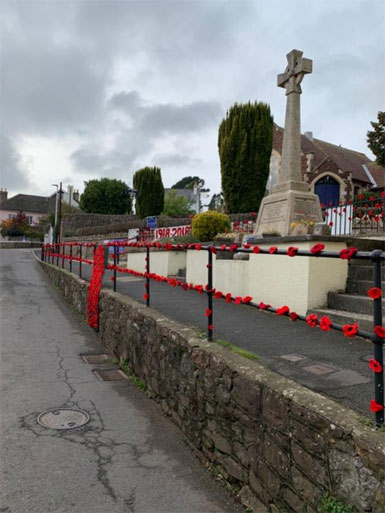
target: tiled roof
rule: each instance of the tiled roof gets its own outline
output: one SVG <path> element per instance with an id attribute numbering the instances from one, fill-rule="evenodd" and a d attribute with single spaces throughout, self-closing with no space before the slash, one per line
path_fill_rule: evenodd
<path id="1" fill-rule="evenodd" d="M 315 169 L 327 158 L 334 162 L 337 167 L 343 171 L 352 173 L 352 179 L 366 183 L 371 183 L 361 164 L 364 164 L 369 168 L 370 165 L 374 164 L 365 154 L 345 148 L 317 139 L 309 140 L 305 135 L 301 135 L 301 150 L 303 154 L 313 153 L 312 167 Z M 274 134 L 274 140 L 273 145 L 276 150 L 282 153 L 283 129 L 276 124 Z M 306 173 L 306 159 L 302 159 L 302 171 Z"/>
<path id="2" fill-rule="evenodd" d="M 384 189 L 385 187 L 385 168 L 381 166 L 375 162 L 371 162 L 367 164 L 366 165 L 376 184 L 375 188 L 378 189 Z"/>
<path id="3" fill-rule="evenodd" d="M 370 182 L 362 167 L 362 164 L 368 164 L 372 161 L 364 154 L 316 139 L 314 139 L 313 144 L 319 148 L 326 155 L 337 165 L 339 169 L 352 173 L 352 178 L 364 182 Z"/>
<path id="4" fill-rule="evenodd" d="M 33 212 L 45 214 L 48 212 L 48 201 L 49 201 L 47 197 L 23 194 L 19 194 L 3 202 L 0 207 L 1 210 L 21 211 L 26 212 Z"/>

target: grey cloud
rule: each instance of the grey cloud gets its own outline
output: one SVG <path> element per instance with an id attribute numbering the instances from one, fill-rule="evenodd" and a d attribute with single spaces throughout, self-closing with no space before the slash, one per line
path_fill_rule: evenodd
<path id="1" fill-rule="evenodd" d="M 155 164 L 161 167 L 163 166 L 168 167 L 176 167 L 184 169 L 187 166 L 198 166 L 203 163 L 202 159 L 194 158 L 190 156 L 177 153 L 167 153 L 165 154 L 158 154 L 154 155 L 153 160 Z"/>
<path id="2" fill-rule="evenodd" d="M 179 106 L 171 103 L 155 105 L 146 109 L 145 113 L 140 123 L 142 130 L 146 133 L 180 133 L 197 132 L 203 130 L 208 127 L 218 124 L 223 111 L 219 103 L 215 102 L 196 101 L 189 104 Z"/>
<path id="3" fill-rule="evenodd" d="M 130 166 L 135 159 L 137 155 L 128 153 L 124 153 L 114 150 L 103 152 L 98 152 L 93 146 L 80 148 L 72 153 L 70 157 L 78 169 L 86 173 L 98 175 L 100 176 L 105 175 L 116 177 L 128 170 Z"/>
<path id="4" fill-rule="evenodd" d="M 116 94 L 111 98 L 109 103 L 113 108 L 118 109 L 135 119 L 135 129 L 140 131 L 143 135 L 149 137 L 159 136 L 163 134 L 176 134 L 202 131 L 208 127 L 217 126 L 220 119 L 223 114 L 223 110 L 220 104 L 216 101 L 194 101 L 190 103 L 179 105 L 172 103 L 159 103 L 147 104 L 140 96 L 137 91 L 130 92 L 121 92 Z"/>
<path id="5" fill-rule="evenodd" d="M 127 92 L 123 91 L 113 95 L 109 101 L 109 104 L 114 108 L 118 110 L 123 110 L 125 113 L 133 115 L 141 111 L 142 109 L 142 101 L 138 92 L 139 91 L 133 91 Z"/>
<path id="6" fill-rule="evenodd" d="M 1 187 L 5 187 L 10 190 L 17 191 L 21 191 L 29 186 L 30 182 L 28 176 L 28 170 L 23 165 L 22 160 L 10 138 L 1 133 L 0 138 L 0 168 L 1 172 L 0 177 Z"/>
<path id="7" fill-rule="evenodd" d="M 2 89 L 3 98 L 7 100 L 3 102 L 3 122 L 6 129 L 12 132 L 19 130 L 44 133 L 48 132 L 73 131 L 83 124 L 88 123 L 99 113 L 102 105 L 104 92 L 104 81 L 100 73 L 87 63 L 87 57 L 81 49 L 28 48 L 24 47 L 15 48 L 12 44 L 4 49 L 3 58 Z M 19 61 L 18 66 L 14 65 L 15 60 Z"/>

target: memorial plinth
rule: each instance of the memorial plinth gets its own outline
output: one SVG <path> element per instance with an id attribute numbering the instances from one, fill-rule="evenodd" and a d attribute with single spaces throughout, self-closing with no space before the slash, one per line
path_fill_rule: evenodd
<path id="1" fill-rule="evenodd" d="M 278 182 L 272 189 L 272 193 L 263 199 L 259 211 L 256 225 L 255 234 L 260 235 L 264 233 L 279 232 L 280 236 L 290 235 L 290 227 L 293 223 L 302 222 L 306 223 L 310 226 L 318 222 L 322 222 L 322 213 L 318 196 L 309 191 L 309 185 L 302 181 L 301 168 L 300 102 L 300 95 L 302 91 L 300 85 L 304 75 L 312 72 L 312 61 L 302 57 L 302 51 L 292 50 L 287 56 L 288 64 L 285 73 L 278 75 L 278 86 L 286 89 L 287 100 L 284 133 L 282 151 L 282 162 Z"/>

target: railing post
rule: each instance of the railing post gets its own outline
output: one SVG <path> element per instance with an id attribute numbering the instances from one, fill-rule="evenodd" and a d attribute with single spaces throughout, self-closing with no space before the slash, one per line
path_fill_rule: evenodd
<path id="1" fill-rule="evenodd" d="M 208 319 L 208 341 L 213 341 L 213 328 L 212 330 L 213 322 L 213 295 L 212 291 L 213 287 L 213 272 L 212 265 L 213 259 L 211 249 L 210 247 L 208 250 L 208 288 L 207 292 L 208 298 L 208 308 L 209 312 Z"/>
<path id="2" fill-rule="evenodd" d="M 59 260 L 60 248 L 60 244 L 61 243 L 57 244 L 57 248 L 56 249 L 57 253 L 56 266 L 59 267 Z"/>
<path id="3" fill-rule="evenodd" d="M 42 244 L 41 253 L 41 261 L 45 262 L 44 261 L 44 244 Z"/>
<path id="4" fill-rule="evenodd" d="M 384 407 L 384 372 L 383 368 L 384 364 L 383 351 L 383 340 L 373 333 L 372 337 L 372 341 L 374 344 L 374 359 L 381 365 L 381 372 L 375 372 L 375 401 Z M 375 250 L 372 252 L 373 272 L 373 282 L 374 286 L 382 290 L 381 265 L 381 250 Z M 378 298 L 373 300 L 373 320 L 374 326 L 382 326 L 382 295 Z M 384 408 L 380 411 L 375 413 L 375 421 L 377 426 L 381 426 L 384 422 Z"/>
<path id="5" fill-rule="evenodd" d="M 146 277 L 146 306 L 149 307 L 150 305 L 150 280 L 149 276 L 150 270 L 150 248 L 148 244 L 147 243 L 146 250 L 146 265 L 145 267 L 147 276 Z"/>
<path id="6" fill-rule="evenodd" d="M 72 271 L 72 264 L 73 248 L 72 244 L 71 242 L 70 248 L 70 252 L 69 267 L 71 273 Z"/>
<path id="7" fill-rule="evenodd" d="M 79 278 L 82 278 L 82 243 L 80 243 L 79 246 Z"/>
<path id="8" fill-rule="evenodd" d="M 117 247 L 115 242 L 114 249 L 114 256 L 113 263 L 114 261 L 113 278 L 113 291 L 116 292 L 116 281 L 117 273 L 116 269 L 117 263 Z"/>
<path id="9" fill-rule="evenodd" d="M 64 268 L 65 255 L 66 245 L 64 242 L 62 245 L 62 268 Z"/>

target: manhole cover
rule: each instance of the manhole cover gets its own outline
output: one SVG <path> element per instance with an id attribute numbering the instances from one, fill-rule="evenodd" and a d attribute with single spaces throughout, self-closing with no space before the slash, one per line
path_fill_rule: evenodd
<path id="1" fill-rule="evenodd" d="M 61 408 L 48 411 L 42 413 L 38 416 L 37 421 L 41 426 L 53 429 L 62 430 L 73 429 L 84 425 L 89 421 L 89 417 L 88 413 L 82 410 L 74 409 L 69 409 Z"/>
<path id="2" fill-rule="evenodd" d="M 105 381 L 121 381 L 128 380 L 128 376 L 120 370 L 119 369 L 103 370 L 99 370 L 93 369 L 93 371 L 100 380 Z"/>

